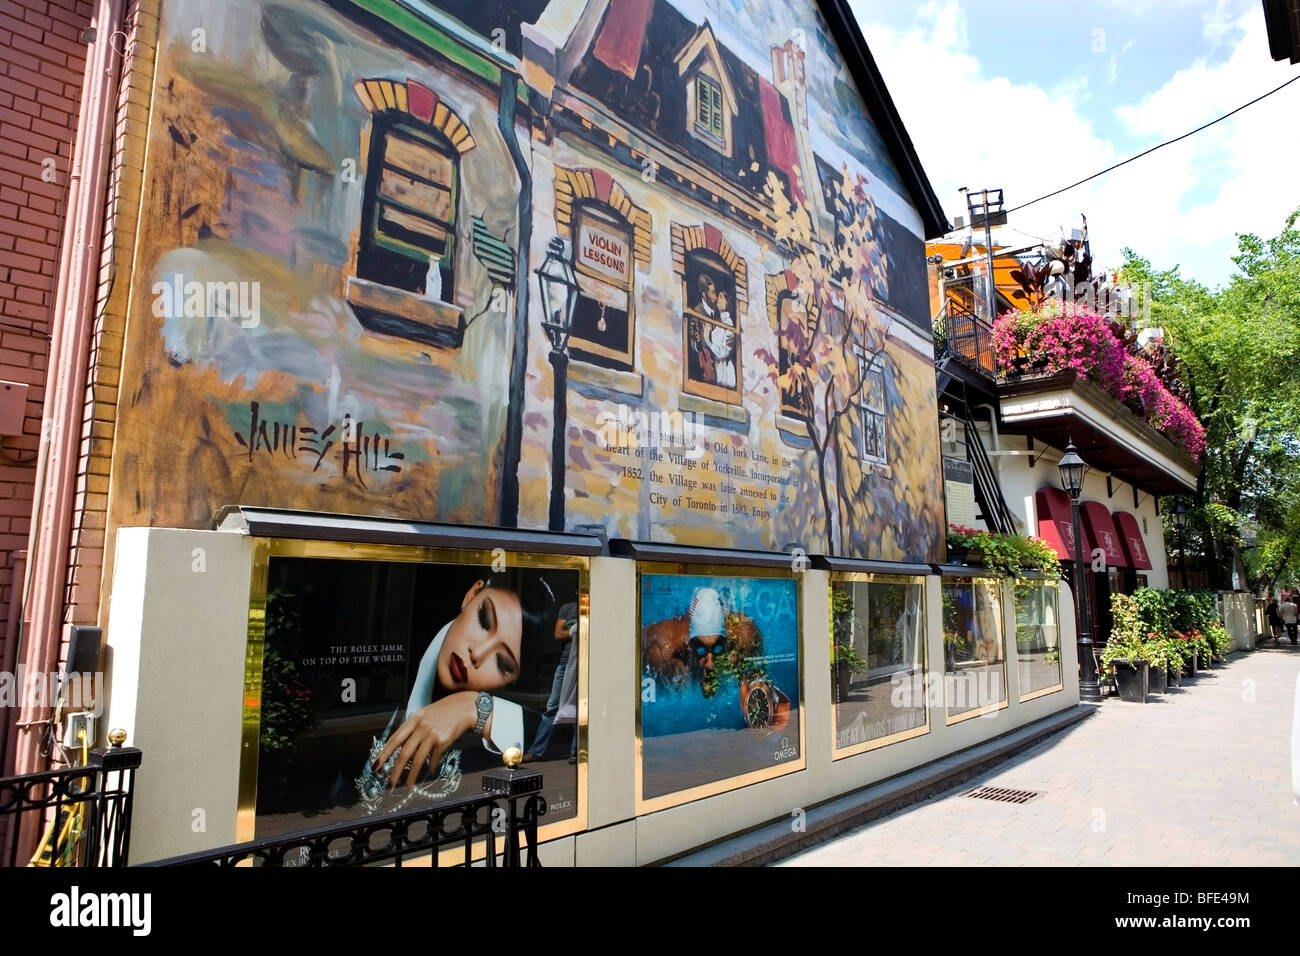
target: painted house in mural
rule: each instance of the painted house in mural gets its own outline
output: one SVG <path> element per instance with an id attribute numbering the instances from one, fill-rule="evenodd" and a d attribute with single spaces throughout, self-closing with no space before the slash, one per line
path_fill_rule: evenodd
<path id="1" fill-rule="evenodd" d="M 165 4 L 159 48 L 160 96 L 152 117 L 142 234 L 125 367 L 109 524 L 211 527 L 222 507 L 238 504 L 552 530 L 599 525 L 610 537 L 918 561 L 941 558 L 942 513 L 921 234 L 934 228 L 934 205 L 911 157 L 890 149 L 854 97 L 824 26 L 809 12 L 628 0 L 524 6 L 234 1 L 220 8 L 178 0 Z M 579 282 L 563 377 L 555 375 L 533 274 L 557 236 Z M 562 484 L 562 516 L 548 504 Z"/>

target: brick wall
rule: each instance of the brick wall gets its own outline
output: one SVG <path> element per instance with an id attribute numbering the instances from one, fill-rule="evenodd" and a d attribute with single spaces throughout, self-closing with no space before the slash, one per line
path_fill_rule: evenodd
<path id="1" fill-rule="evenodd" d="M 0 379 L 31 385 L 23 436 L 0 438 L 0 643 L 10 610 L 9 583 L 14 551 L 27 548 L 35 469 L 33 462 L 38 444 L 59 248 L 83 74 L 85 49 L 80 37 L 91 20 L 91 0 L 0 0 Z"/>
<path id="2" fill-rule="evenodd" d="M 130 283 L 143 174 L 158 25 L 157 0 L 131 0 L 126 4 L 124 30 L 126 38 L 115 104 L 116 112 L 101 254 L 82 429 L 69 572 L 69 595 L 64 620 L 78 623 L 107 625 L 108 587 L 104 576 L 111 573 L 111 532 L 107 525 L 108 493 Z"/>

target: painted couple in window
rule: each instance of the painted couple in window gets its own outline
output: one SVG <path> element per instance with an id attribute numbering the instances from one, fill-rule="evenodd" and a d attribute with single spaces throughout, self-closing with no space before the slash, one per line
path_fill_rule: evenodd
<path id="1" fill-rule="evenodd" d="M 710 274 L 702 273 L 697 277 L 694 289 L 695 297 L 689 306 L 693 311 L 711 321 L 704 321 L 697 317 L 690 317 L 691 343 L 695 360 L 692 364 L 692 370 L 699 382 L 733 390 L 737 385 L 735 320 L 732 313 L 732 297 L 726 288 L 720 286 Z"/>

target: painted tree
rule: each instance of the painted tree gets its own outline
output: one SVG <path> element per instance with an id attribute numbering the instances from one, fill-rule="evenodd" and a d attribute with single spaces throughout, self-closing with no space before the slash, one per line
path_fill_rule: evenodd
<path id="1" fill-rule="evenodd" d="M 778 332 L 782 357 L 765 356 L 776 375 L 785 402 L 805 424 L 814 452 L 828 548 L 840 554 L 851 528 L 870 504 L 857 494 L 863 478 L 854 430 L 869 427 L 861 412 L 866 393 L 880 380 L 870 371 L 880 366 L 890 326 L 879 314 L 873 290 L 886 287 L 886 256 L 878 238 L 877 212 L 863 176 L 851 174 L 846 166 L 827 196 L 835 226 L 825 229 L 807 201 L 793 202 L 784 183 L 770 173 L 766 189 L 773 206 L 775 237 L 787 260 L 786 284 L 792 306 L 779 312 Z"/>

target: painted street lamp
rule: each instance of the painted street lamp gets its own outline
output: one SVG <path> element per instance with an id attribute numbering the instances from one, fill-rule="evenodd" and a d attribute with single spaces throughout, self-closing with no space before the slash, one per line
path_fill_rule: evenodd
<path id="1" fill-rule="evenodd" d="M 1182 500 L 1176 501 L 1173 522 L 1178 533 L 1181 563 L 1182 590 L 1186 590 L 1188 586 L 1186 551 L 1186 540 L 1187 510 Z"/>
<path id="2" fill-rule="evenodd" d="M 566 255 L 563 239 L 557 236 L 550 240 L 545 259 L 536 270 L 544 316 L 542 325 L 551 343 L 549 360 L 553 368 L 554 407 L 553 416 L 552 475 L 549 514 L 549 528 L 553 531 L 563 531 L 565 522 L 566 451 L 568 342 L 578 298 L 579 287 L 575 273 Z"/>
<path id="3" fill-rule="evenodd" d="M 1079 687 L 1080 699 L 1086 701 L 1100 701 L 1101 697 L 1096 671 L 1096 664 L 1093 652 L 1094 646 L 1090 631 L 1090 610 L 1086 574 L 1083 561 L 1081 529 L 1079 511 L 1079 499 L 1082 493 L 1086 466 L 1073 443 L 1069 441 L 1064 455 L 1060 461 L 1059 468 L 1062 484 L 1071 500 L 1073 525 L 1073 551 L 1076 615 L 1078 622 L 1078 650 L 1081 666 L 1081 673 Z"/>

